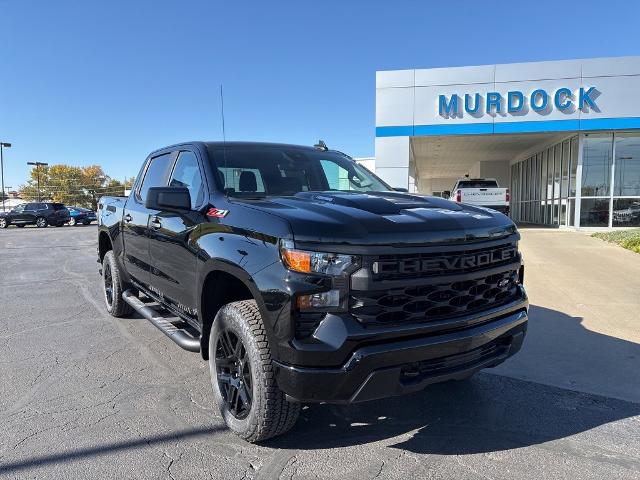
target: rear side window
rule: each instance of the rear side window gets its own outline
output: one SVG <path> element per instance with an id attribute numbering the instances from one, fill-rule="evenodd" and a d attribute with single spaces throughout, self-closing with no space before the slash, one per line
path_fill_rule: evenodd
<path id="1" fill-rule="evenodd" d="M 460 181 L 458 184 L 458 188 L 493 188 L 498 187 L 497 181 L 493 180 L 470 180 L 466 181 Z"/>
<path id="2" fill-rule="evenodd" d="M 169 185 L 173 187 L 184 187 L 188 189 L 190 194 L 192 208 L 194 208 L 202 202 L 203 198 L 202 178 L 197 158 L 193 152 L 187 151 L 182 151 L 179 155 Z"/>
<path id="3" fill-rule="evenodd" d="M 145 202 L 149 188 L 154 187 L 166 186 L 170 169 L 172 165 L 173 153 L 168 153 L 153 158 L 151 159 L 147 169 L 142 183 L 138 192 L 138 196 L 141 201 Z"/>
<path id="4" fill-rule="evenodd" d="M 37 208 L 37 204 L 33 203 L 29 203 L 27 204 L 26 204 L 24 209 L 27 210 L 34 210 L 34 212 Z"/>

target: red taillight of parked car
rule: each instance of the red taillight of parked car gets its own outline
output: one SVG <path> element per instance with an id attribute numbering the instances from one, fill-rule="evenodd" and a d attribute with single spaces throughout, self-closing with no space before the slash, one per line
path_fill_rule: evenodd
<path id="1" fill-rule="evenodd" d="M 459 203 L 461 202 L 461 190 L 457 190 L 456 193 L 455 201 Z"/>

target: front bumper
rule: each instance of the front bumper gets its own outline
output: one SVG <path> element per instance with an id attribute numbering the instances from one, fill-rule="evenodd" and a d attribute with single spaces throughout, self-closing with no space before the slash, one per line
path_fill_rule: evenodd
<path id="1" fill-rule="evenodd" d="M 441 333 L 368 344 L 355 349 L 349 358 L 342 366 L 334 368 L 318 368 L 289 365 L 281 362 L 274 362 L 276 379 L 279 386 L 292 400 L 308 402 L 354 403 L 414 392 L 430 384 L 455 379 L 461 379 L 469 376 L 481 369 L 496 366 L 515 353 L 520 349 L 526 332 L 528 318 L 526 297 L 517 307 L 504 312 L 495 312 L 492 318 L 468 328 Z"/>

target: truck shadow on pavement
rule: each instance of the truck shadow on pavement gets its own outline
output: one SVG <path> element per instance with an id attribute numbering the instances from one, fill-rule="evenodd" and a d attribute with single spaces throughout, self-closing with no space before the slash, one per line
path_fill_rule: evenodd
<path id="1" fill-rule="evenodd" d="M 611 422 L 640 415 L 640 404 L 490 373 L 480 373 L 468 380 L 435 385 L 415 394 L 349 406 L 311 405 L 304 407 L 300 420 L 290 433 L 268 443 L 272 447 L 290 449 L 317 449 L 341 447 L 382 441 L 389 446 L 417 453 L 453 455 L 491 452 L 527 446 L 564 438 Z M 557 384 L 567 375 L 566 384 L 570 385 L 572 372 L 591 367 L 580 363 L 593 354 L 598 362 L 603 354 L 611 361 L 640 362 L 640 345 L 587 330 L 581 324 L 581 319 L 541 307 L 532 306 L 528 338 L 523 349 L 512 360 L 522 356 L 521 368 L 544 373 L 538 366 L 537 362 L 552 362 L 555 369 L 553 383 Z M 611 364 L 601 371 L 591 370 L 596 379 L 612 368 Z M 634 383 L 638 377 L 631 375 L 625 381 Z M 544 354 L 555 348 L 554 357 Z M 625 371 L 639 371 L 626 365 Z M 526 371 L 517 373 L 528 376 Z M 545 341 L 545 345 L 534 344 Z M 575 354 L 582 349 L 581 356 Z"/>
<path id="2" fill-rule="evenodd" d="M 309 405 L 304 407 L 298 423 L 288 434 L 264 443 L 265 447 L 288 450 L 325 449 L 380 443 L 385 446 L 422 454 L 460 455 L 491 452 L 530 446 L 561 439 L 613 422 L 640 415 L 640 402 L 626 401 L 491 373 L 480 373 L 470 380 L 435 385 L 415 394 L 349 406 Z M 628 362 L 621 370 L 636 372 L 640 356 L 640 345 L 590 331 L 581 326 L 581 320 L 552 310 L 533 306 L 531 310 L 530 333 L 520 357 L 524 376 L 530 371 L 543 372 L 536 365 L 541 362 L 552 362 L 556 369 L 554 383 L 566 376 L 570 385 L 572 372 L 593 366 L 582 364 L 592 357 L 599 361 Z M 151 446 L 188 442 L 196 438 L 226 437 L 232 435 L 220 422 L 213 426 L 204 426 L 70 450 L 13 461 L 0 461 L 0 474 L 16 473 L 34 468 L 133 451 Z M 591 371 L 596 379 L 611 374 L 611 370 Z M 631 431 L 628 438 L 618 440 L 629 443 L 635 434 Z M 625 380 L 637 383 L 637 375 Z"/>

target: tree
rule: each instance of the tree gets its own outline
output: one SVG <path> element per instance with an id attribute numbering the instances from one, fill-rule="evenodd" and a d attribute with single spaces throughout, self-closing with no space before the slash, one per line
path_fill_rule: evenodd
<path id="1" fill-rule="evenodd" d="M 30 177 L 26 184 L 21 187 L 20 192 L 22 197 L 26 200 L 50 200 L 68 205 L 97 209 L 97 202 L 102 195 L 120 196 L 124 195 L 125 188 L 131 188 L 134 178 L 127 179 L 123 183 L 106 175 L 100 166 L 96 165 L 81 167 L 60 164 L 48 166 L 40 167 L 40 191 L 38 192 L 37 172 L 35 168 L 31 170 Z"/>

